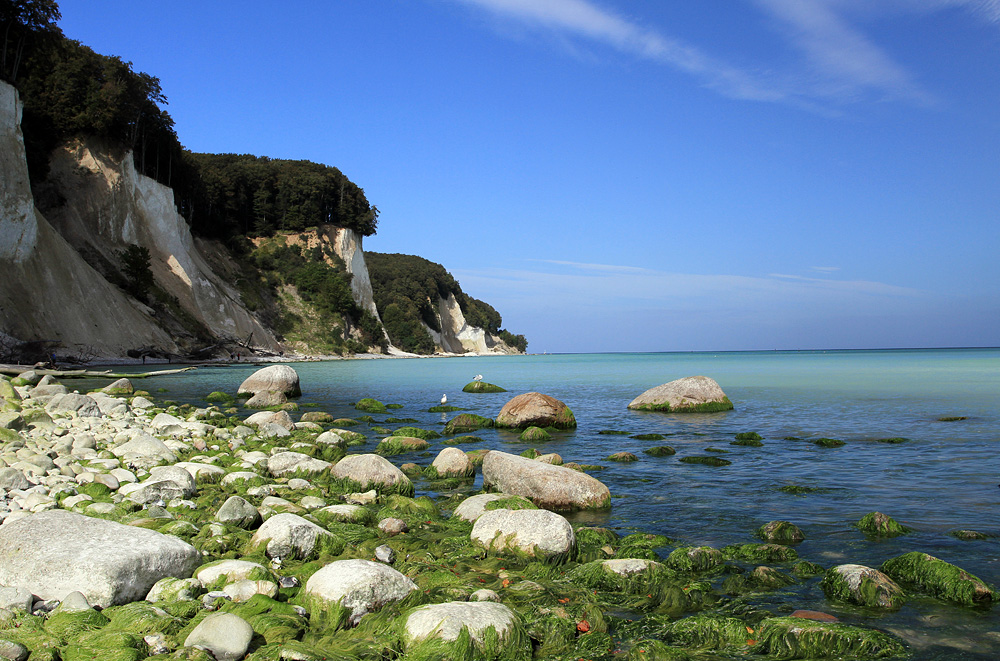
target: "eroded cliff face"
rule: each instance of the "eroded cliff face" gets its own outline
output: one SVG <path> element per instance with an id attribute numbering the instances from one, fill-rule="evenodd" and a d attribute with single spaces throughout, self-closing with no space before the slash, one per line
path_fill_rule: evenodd
<path id="1" fill-rule="evenodd" d="M 149 309 L 125 295 L 86 263 L 35 207 L 29 183 L 20 124 L 22 107 L 16 89 L 0 81 L 0 195 L 0 329 L 19 340 L 52 340 L 62 342 L 65 351 L 107 356 L 122 355 L 129 347 L 154 346 L 176 352 L 177 346 L 171 337 L 156 324 Z"/>
<path id="2" fill-rule="evenodd" d="M 437 307 L 437 315 L 442 329 L 440 333 L 425 326 L 436 344 L 442 352 L 455 354 L 472 353 L 485 354 L 489 353 L 514 354 L 519 352 L 506 345 L 503 341 L 480 328 L 468 324 L 458 302 L 452 293 L 446 298 L 440 298 Z"/>
<path id="3" fill-rule="evenodd" d="M 188 225 L 176 210 L 171 189 L 135 171 L 130 153 L 117 157 L 101 145 L 78 141 L 57 150 L 52 156 L 45 199 L 60 200 L 46 209 L 47 216 L 63 236 L 92 262 L 117 265 L 119 251 L 130 245 L 145 246 L 150 252 L 150 267 L 157 285 L 178 301 L 180 307 L 217 339 L 251 339 L 251 345 L 271 351 L 281 350 L 278 341 L 242 304 L 238 291 L 216 272 L 192 237 Z"/>

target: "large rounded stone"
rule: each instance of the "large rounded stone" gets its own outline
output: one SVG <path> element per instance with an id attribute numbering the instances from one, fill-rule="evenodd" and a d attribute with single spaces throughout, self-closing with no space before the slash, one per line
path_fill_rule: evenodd
<path id="1" fill-rule="evenodd" d="M 238 389 L 238 395 L 254 395 L 259 392 L 270 391 L 280 392 L 289 397 L 296 397 L 301 396 L 299 377 L 293 368 L 286 365 L 273 365 L 257 371 L 245 380 Z"/>
<path id="2" fill-rule="evenodd" d="M 244 403 L 244 408 L 259 409 L 265 409 L 273 407 L 281 406 L 289 401 L 284 393 L 270 390 L 265 390 L 257 393 Z"/>
<path id="3" fill-rule="evenodd" d="M 432 462 L 432 467 L 436 470 L 438 477 L 470 477 L 474 475 L 475 471 L 473 464 L 464 451 L 458 448 L 453 447 L 449 447 L 442 450 Z"/>
<path id="4" fill-rule="evenodd" d="M 217 661 L 236 661 L 244 657 L 248 649 L 254 633 L 251 625 L 240 617 L 232 613 L 221 612 L 210 614 L 195 627 L 184 641 L 186 647 L 200 646 L 208 649 Z"/>
<path id="5" fill-rule="evenodd" d="M 457 517 L 466 521 L 473 522 L 481 516 L 486 511 L 486 504 L 493 501 L 500 500 L 511 497 L 511 494 L 495 493 L 488 493 L 484 494 L 478 494 L 465 499 L 454 509 L 453 516 Z"/>
<path id="6" fill-rule="evenodd" d="M 260 514 L 256 507 L 241 497 L 234 495 L 225 501 L 216 514 L 216 520 L 224 524 L 233 526 L 244 529 L 250 529 L 258 525 L 261 520 Z"/>
<path id="7" fill-rule="evenodd" d="M 902 606 L 905 599 L 905 593 L 890 577 L 878 570 L 857 564 L 847 564 L 834 567 L 827 571 L 821 586 L 828 597 L 872 608 L 896 609 Z"/>
<path id="8" fill-rule="evenodd" d="M 553 465 L 498 451 L 492 451 L 484 457 L 482 468 L 484 489 L 523 496 L 542 508 L 561 511 L 568 510 L 603 508 L 610 506 L 610 492 L 607 486 L 587 474 L 560 466 Z"/>
<path id="9" fill-rule="evenodd" d="M 480 645 L 484 642 L 483 637 L 487 630 L 492 627 L 501 641 L 507 641 L 516 627 L 520 626 L 517 616 L 511 609 L 502 604 L 489 601 L 478 601 L 474 602 L 450 602 L 438 604 L 427 604 L 416 608 L 407 615 L 405 623 L 405 641 L 408 648 L 413 644 L 433 637 L 449 642 L 457 640 L 463 629 L 468 631 L 469 637 L 474 645 Z"/>
<path id="10" fill-rule="evenodd" d="M 71 592 L 80 591 L 93 606 L 106 607 L 143 599 L 158 580 L 167 576 L 186 577 L 203 561 L 199 550 L 177 538 L 154 531 L 89 517 L 63 510 L 52 510 L 5 522 L 0 528 L 0 549 L 4 550 L 0 564 L 0 585 L 22 586 L 41 599 L 62 599 Z"/>
<path id="11" fill-rule="evenodd" d="M 264 522 L 251 539 L 251 545 L 255 547 L 266 543 L 266 554 L 272 558 L 280 558 L 293 557 L 301 559 L 310 557 L 315 549 L 319 538 L 324 537 L 334 538 L 331 533 L 317 525 L 297 515 L 289 513 L 282 513 L 271 517 Z"/>
<path id="12" fill-rule="evenodd" d="M 280 452 L 270 457 L 267 462 L 268 470 L 275 477 L 289 476 L 297 473 L 310 474 L 324 472 L 331 467 L 332 463 L 311 457 L 305 454 L 296 452 Z"/>
<path id="13" fill-rule="evenodd" d="M 691 412 L 712 412 L 730 410 L 734 408 L 732 403 L 714 379 L 702 375 L 683 378 L 649 389 L 631 401 L 627 408 L 635 410 L 656 411 L 676 413 Z"/>
<path id="14" fill-rule="evenodd" d="M 404 495 L 413 495 L 413 484 L 402 471 L 385 458 L 375 454 L 347 455 L 332 467 L 331 471 L 332 477 L 348 480 L 356 484 L 360 490 L 374 489 L 380 492 L 397 492 Z"/>
<path id="15" fill-rule="evenodd" d="M 523 429 L 532 426 L 565 429 L 576 428 L 577 422 L 572 412 L 563 402 L 550 396 L 535 392 L 529 392 L 515 397 L 506 403 L 502 408 L 496 419 L 496 427 L 519 428 Z"/>
<path id="16" fill-rule="evenodd" d="M 575 534 L 572 527 L 566 519 L 560 515 L 546 510 L 511 510 L 499 509 L 484 512 L 476 521 L 471 532 L 471 539 L 494 551 L 501 551 L 513 548 L 544 558 L 563 556 L 571 552 L 575 544 Z"/>
<path id="17" fill-rule="evenodd" d="M 79 417 L 103 417 L 97 402 L 92 397 L 75 393 L 66 393 L 52 398 L 47 404 L 46 409 L 52 412 L 67 412 L 74 413 Z"/>
<path id="18" fill-rule="evenodd" d="M 396 570 L 383 564 L 367 560 L 354 559 L 335 561 L 325 566 L 310 577 L 305 586 L 305 593 L 319 602 L 338 603 L 350 611 L 349 620 L 351 624 L 356 624 L 365 614 L 379 609 L 387 604 L 404 598 L 417 587 L 414 582 Z"/>
<path id="19" fill-rule="evenodd" d="M 244 422 L 248 425 L 255 426 L 262 429 L 268 425 L 277 425 L 286 430 L 290 431 L 295 428 L 295 424 L 286 410 L 280 411 L 263 411 L 250 415 Z"/>

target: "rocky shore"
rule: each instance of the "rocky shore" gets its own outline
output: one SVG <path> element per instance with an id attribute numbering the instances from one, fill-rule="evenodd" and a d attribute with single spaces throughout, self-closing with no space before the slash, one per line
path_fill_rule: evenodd
<path id="1" fill-rule="evenodd" d="M 298 376 L 290 367 L 272 365 L 239 387 L 241 398 L 265 408 L 243 419 L 237 393 L 206 393 L 205 407 L 165 405 L 123 380 L 86 395 L 31 371 L 0 382 L 0 659 L 174 659 L 215 660 L 426 659 L 705 659 L 906 658 L 904 641 L 875 627 L 850 624 L 783 600 L 783 587 L 816 580 L 831 601 L 874 613 L 899 608 L 912 598 L 941 600 L 960 608 L 988 609 L 1000 596 L 992 587 L 956 566 L 914 550 L 876 567 L 846 563 L 830 566 L 799 557 L 794 547 L 805 534 L 790 522 L 773 521 L 756 532 L 761 542 L 712 548 L 639 532 L 623 536 L 604 528 L 572 525 L 564 515 L 571 510 L 611 507 L 612 495 L 600 481 L 549 453 L 465 452 L 454 446 L 464 434 L 496 424 L 528 434 L 576 426 L 572 412 L 556 399 L 535 392 L 513 397 L 494 420 L 459 413 L 445 428 L 444 446 L 426 468 L 385 458 L 431 448 L 439 433 L 408 426 L 383 439 L 366 435 L 386 406 L 360 392 L 357 418 L 340 420 L 315 409 L 295 417 Z M 886 515 L 873 513 L 858 523 L 871 536 L 906 534 Z M 478 472 L 490 493 L 470 494 Z M 749 596 L 770 595 L 768 608 Z M 665 390 L 684 393 L 683 382 Z M 418 488 L 439 497 L 414 496 Z"/>

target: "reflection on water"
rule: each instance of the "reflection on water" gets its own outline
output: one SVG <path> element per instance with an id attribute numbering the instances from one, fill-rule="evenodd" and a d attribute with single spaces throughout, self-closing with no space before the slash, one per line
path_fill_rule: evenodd
<path id="1" fill-rule="evenodd" d="M 591 474 L 608 484 L 615 497 L 610 512 L 573 514 L 572 523 L 660 533 L 688 544 L 721 545 L 754 541 L 754 530 L 771 519 L 791 520 L 806 532 L 807 538 L 797 549 L 800 556 L 827 566 L 847 562 L 876 566 L 896 555 L 918 549 L 957 564 L 995 585 L 1000 583 L 1000 541 L 962 542 L 946 533 L 965 528 L 1000 536 L 1000 496 L 997 453 L 1000 425 L 1000 350 L 934 350 L 930 351 L 789 352 L 565 355 L 438 359 L 339 361 L 295 365 L 302 379 L 303 402 L 313 402 L 336 417 L 354 417 L 353 403 L 365 396 L 403 405 L 393 416 L 417 418 L 424 427 L 440 428 L 448 417 L 426 412 L 447 392 L 449 403 L 492 418 L 512 395 L 537 390 L 567 402 L 580 423 L 576 432 L 555 434 L 542 452 L 558 452 L 565 460 L 607 467 Z M 1000 657 L 1000 618 L 993 612 L 947 606 L 932 600 L 913 600 L 896 613 L 872 615 L 827 602 L 815 580 L 790 588 L 792 606 L 831 612 L 845 621 L 883 627 L 907 639 L 918 659 L 992 659 Z M 697 373 L 715 378 L 737 406 L 733 412 L 682 416 L 627 411 L 626 404 L 647 388 Z M 202 404 L 204 395 L 215 390 L 233 392 L 254 367 L 238 365 L 202 368 L 194 373 L 144 380 L 146 389 L 167 388 L 171 399 Z M 893 540 L 869 541 L 852 524 L 872 510 L 883 511 L 916 531 Z M 529 448 L 510 433 L 480 429 L 484 443 L 460 446 L 465 450 L 487 447 L 517 453 Z M 679 457 L 705 453 L 708 446 L 733 464 L 720 468 L 680 463 Z M 510 392 L 472 395 L 460 391 L 477 373 Z M 756 431 L 764 437 L 764 447 L 729 446 L 736 432 Z M 601 435 L 600 430 L 663 434 L 663 441 L 641 441 L 625 435 Z M 606 456 L 623 449 L 641 458 L 631 465 L 608 462 Z M 642 451 L 654 445 L 672 445 L 678 454 L 654 459 Z M 843 448 L 821 448 L 809 441 L 821 437 L 843 439 Z M 816 488 L 815 492 L 795 496 L 779 490 L 788 485 Z M 438 441 L 427 456 L 402 458 L 426 465 L 443 446 Z M 941 416 L 966 416 L 966 421 L 938 422 Z M 889 437 L 906 437 L 903 443 L 876 442 Z M 370 431 L 369 452 L 377 439 Z"/>

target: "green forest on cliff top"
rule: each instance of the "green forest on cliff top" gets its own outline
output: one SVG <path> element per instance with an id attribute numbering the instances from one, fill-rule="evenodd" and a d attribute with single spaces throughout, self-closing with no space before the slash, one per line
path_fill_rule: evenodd
<path id="1" fill-rule="evenodd" d="M 326 334 L 319 342 L 327 352 L 353 352 L 385 345 L 377 320 L 356 306 L 350 294 L 350 277 L 343 265 L 328 255 L 267 242 L 267 249 L 255 248 L 248 239 L 300 231 L 323 224 L 347 228 L 367 237 L 376 233 L 379 212 L 362 190 L 335 167 L 299 160 L 282 160 L 250 155 L 193 153 L 183 148 L 177 136 L 159 80 L 117 57 L 98 54 L 79 42 L 65 37 L 55 23 L 61 17 L 55 0 L 0 0 L 0 76 L 19 90 L 24 104 L 22 126 L 29 172 L 34 187 L 46 179 L 51 150 L 75 138 L 97 139 L 122 156 L 131 151 L 136 170 L 172 188 L 177 208 L 196 235 L 225 242 L 239 262 L 244 273 L 239 284 L 245 303 L 279 333 L 294 333 L 302 320 L 282 302 L 281 287 L 292 285 Z M 432 354 L 435 345 L 421 322 L 438 332 L 441 328 L 434 311 L 436 296 L 454 295 L 469 323 L 502 337 L 509 345 L 525 351 L 526 338 L 501 329 L 502 319 L 492 306 L 467 296 L 443 267 L 414 256 L 367 254 L 376 304 L 391 342 L 405 351 Z"/>

